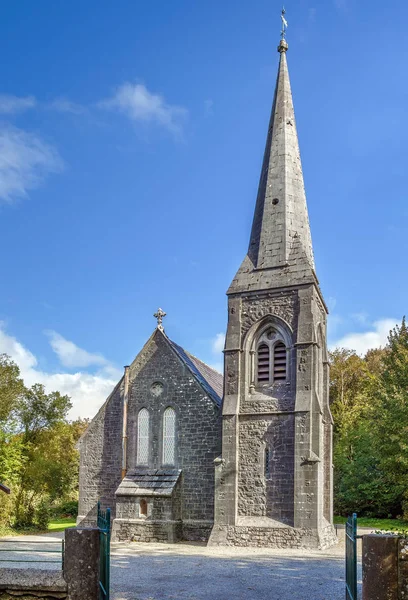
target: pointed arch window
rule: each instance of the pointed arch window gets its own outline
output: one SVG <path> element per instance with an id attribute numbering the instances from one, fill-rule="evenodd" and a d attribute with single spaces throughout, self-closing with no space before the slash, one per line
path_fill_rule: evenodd
<path id="1" fill-rule="evenodd" d="M 273 329 L 269 329 L 262 334 L 258 341 L 256 351 L 257 358 L 256 373 L 256 378 L 258 385 L 262 385 L 283 382 L 287 380 L 288 373 L 287 356 L 288 355 L 287 348 L 280 334 Z"/>
<path id="2" fill-rule="evenodd" d="M 137 464 L 143 466 L 148 466 L 149 462 L 149 426 L 150 416 L 148 411 L 146 408 L 142 408 L 138 413 L 137 430 Z"/>
<path id="3" fill-rule="evenodd" d="M 176 415 L 174 409 L 169 407 L 164 411 L 163 418 L 163 454 L 162 459 L 163 465 L 175 465 L 175 435 Z"/>

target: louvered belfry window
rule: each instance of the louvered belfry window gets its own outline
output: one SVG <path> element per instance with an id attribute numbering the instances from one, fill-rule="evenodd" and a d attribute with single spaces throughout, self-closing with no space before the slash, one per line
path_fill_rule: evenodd
<path id="1" fill-rule="evenodd" d="M 165 410 L 163 417 L 163 465 L 175 465 L 175 425 L 176 417 L 175 412 L 173 408 L 170 407 Z"/>
<path id="2" fill-rule="evenodd" d="M 137 464 L 143 466 L 147 466 L 149 463 L 149 413 L 147 409 L 144 408 L 139 411 L 138 417 L 137 436 L 138 434 L 137 443 Z"/>
<path id="3" fill-rule="evenodd" d="M 287 374 L 287 353 L 285 345 L 281 342 L 277 342 L 274 348 L 273 374 L 274 381 L 281 381 L 286 380 Z"/>
<path id="4" fill-rule="evenodd" d="M 259 383 L 268 383 L 270 379 L 270 350 L 268 344 L 260 344 L 258 348 L 258 370 L 257 374 Z"/>
<path id="5" fill-rule="evenodd" d="M 257 342 L 256 357 L 256 380 L 259 386 L 263 386 L 286 381 L 288 376 L 287 353 L 287 348 L 279 332 L 272 328 L 266 330 L 260 337 Z"/>

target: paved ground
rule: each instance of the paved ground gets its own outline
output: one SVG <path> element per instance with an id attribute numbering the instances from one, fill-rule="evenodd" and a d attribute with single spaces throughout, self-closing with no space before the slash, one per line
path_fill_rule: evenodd
<path id="1" fill-rule="evenodd" d="M 245 549 L 210 549 L 200 545 L 182 544 L 173 545 L 145 544 L 115 545 L 112 552 L 112 563 L 111 580 L 112 600 L 344 600 L 345 593 L 344 580 L 344 542 L 340 541 L 339 545 L 327 551 L 317 552 Z"/>
<path id="2" fill-rule="evenodd" d="M 40 535 L 29 535 L 0 538 L 0 568 L 26 568 L 49 569 L 61 569 L 61 552 L 63 533 L 58 532 Z"/>
<path id="3" fill-rule="evenodd" d="M 195 545 L 184 543 L 174 545 L 158 544 L 112 544 L 111 582 L 111 600 L 344 600 L 344 531 L 339 531 L 340 543 L 330 550 L 318 552 L 261 549 L 209 548 L 199 544 Z M 59 556 L 44 552 L 49 549 L 59 549 L 59 545 L 51 545 L 49 540 L 61 540 L 63 533 L 55 533 L 39 536 L 22 536 L 0 540 L 0 567 L 27 567 L 60 569 Z M 12 559 L 42 561 L 35 563 L 8 562 Z M 12 547 L 24 548 L 23 553 L 12 553 Z M 42 544 L 32 544 L 38 540 Z M 13 540 L 12 544 L 4 540 Z M 48 563 L 55 559 L 57 563 Z"/>

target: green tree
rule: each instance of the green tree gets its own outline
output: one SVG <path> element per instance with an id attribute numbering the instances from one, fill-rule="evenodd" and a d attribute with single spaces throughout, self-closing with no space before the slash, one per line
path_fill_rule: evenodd
<path id="1" fill-rule="evenodd" d="M 4 424 L 10 417 L 14 408 L 15 408 L 25 389 L 22 379 L 20 377 L 20 372 L 18 367 L 6 354 L 0 354 L 0 421 L 4 429 Z"/>

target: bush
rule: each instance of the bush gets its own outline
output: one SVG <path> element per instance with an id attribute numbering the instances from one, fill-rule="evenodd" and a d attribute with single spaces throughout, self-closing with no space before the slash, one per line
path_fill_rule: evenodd
<path id="1" fill-rule="evenodd" d="M 44 501 L 41 501 L 37 508 L 35 512 L 35 523 L 40 530 L 46 531 L 48 528 L 50 520 L 50 512 L 48 504 Z"/>
<path id="2" fill-rule="evenodd" d="M 74 500 L 69 500 L 71 501 L 66 501 L 59 504 L 53 509 L 53 515 L 57 518 L 62 518 L 69 517 L 76 518 L 78 515 L 78 501 Z"/>

